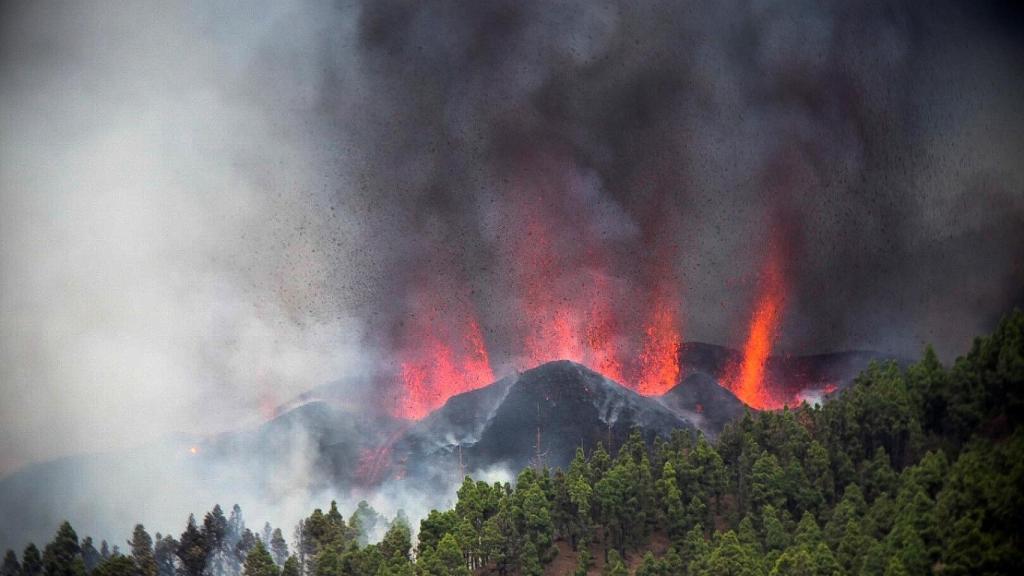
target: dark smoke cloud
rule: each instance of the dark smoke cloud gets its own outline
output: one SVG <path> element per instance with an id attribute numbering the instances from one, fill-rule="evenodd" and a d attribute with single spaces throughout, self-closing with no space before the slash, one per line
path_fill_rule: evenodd
<path id="1" fill-rule="evenodd" d="M 362 83 L 327 69 L 321 93 L 323 109 L 359 151 L 366 204 L 375 204 L 373 250 L 382 262 L 381 308 L 407 297 L 407 284 L 389 281 L 440 251 L 466 280 L 493 329 L 488 338 L 501 343 L 517 311 L 505 286 L 512 267 L 502 257 L 509 237 L 525 229 L 509 206 L 523 206 L 523 181 L 540 190 L 540 211 L 558 225 L 558 264 L 568 277 L 585 265 L 573 248 L 593 233 L 610 256 L 610 272 L 641 292 L 650 289 L 642 269 L 662 245 L 676 245 L 671 264 L 684 310 L 684 338 L 741 344 L 767 240 L 783 229 L 789 292 L 780 347 L 795 353 L 867 347 L 912 356 L 930 341 L 947 357 L 964 349 L 971 336 L 986 329 L 1024 296 L 1024 173 L 1019 162 L 1024 148 L 1022 50 L 1017 23 L 1003 4 L 848 2 L 480 2 L 458 4 L 374 1 L 359 6 L 353 44 Z"/>

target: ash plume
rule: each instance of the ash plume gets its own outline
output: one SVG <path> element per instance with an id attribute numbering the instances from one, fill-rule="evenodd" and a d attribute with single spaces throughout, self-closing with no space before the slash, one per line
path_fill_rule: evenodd
<path id="1" fill-rule="evenodd" d="M 447 299 L 470 297 L 479 308 L 494 363 L 515 358 L 521 309 L 509 280 L 545 265 L 558 272 L 546 285 L 567 299 L 585 281 L 580 272 L 596 265 L 587 250 L 600 252 L 600 272 L 619 288 L 614 308 L 627 319 L 665 277 L 680 301 L 684 339 L 739 345 L 753 305 L 765 244 L 782 231 L 789 258 L 782 264 L 789 295 L 780 330 L 779 349 L 796 352 L 875 348 L 912 357 L 928 342 L 948 357 L 1022 298 L 1024 243 L 1024 174 L 1017 161 L 1024 146 L 1019 100 L 1022 90 L 1020 31 L 1002 4 L 941 3 L 924 7 L 913 3 L 653 2 L 481 2 L 468 6 L 372 1 L 358 7 L 349 42 L 332 41 L 334 59 L 355 53 L 357 74 L 325 73 L 318 100 L 332 131 L 355 139 L 363 205 L 375 205 L 369 225 L 383 276 L 374 280 L 384 325 L 407 322 L 415 295 L 410 270 L 440 269 Z M 554 262 L 518 264 L 509 253 L 531 217 L 545 223 Z"/>

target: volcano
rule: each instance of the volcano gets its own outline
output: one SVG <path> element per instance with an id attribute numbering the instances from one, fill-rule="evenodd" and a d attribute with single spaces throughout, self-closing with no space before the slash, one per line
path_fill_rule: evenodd
<path id="1" fill-rule="evenodd" d="M 698 430 L 693 421 L 670 409 L 656 398 L 643 396 L 578 363 L 563 360 L 546 363 L 527 371 L 507 377 L 489 386 L 453 397 L 443 406 L 411 428 L 393 448 L 393 465 L 400 466 L 404 475 L 447 474 L 460 470 L 476 470 L 499 466 L 514 470 L 533 465 L 567 467 L 578 446 L 590 450 L 600 442 L 613 448 L 622 444 L 633 429 L 638 429 L 648 442 L 656 436 L 666 437 L 674 430 Z"/>
<path id="2" fill-rule="evenodd" d="M 500 466 L 515 470 L 535 464 L 564 468 L 579 446 L 591 451 L 599 442 L 613 449 L 624 441 L 635 427 L 649 441 L 658 436 L 666 437 L 674 430 L 699 431 L 714 438 L 729 423 L 750 408 L 725 386 L 730 373 L 743 360 L 741 351 L 704 343 L 685 343 L 680 349 L 680 381 L 662 396 L 645 396 L 579 363 L 566 360 L 554 361 L 501 379 L 489 385 L 454 396 L 422 420 L 416 421 L 387 447 L 387 461 L 379 463 L 383 475 L 448 475 L 456 478 L 463 472 Z M 819 355 L 772 357 L 765 362 L 765 376 L 789 406 L 806 400 L 814 402 L 843 387 L 871 362 L 892 359 L 880 353 L 854 351 Z"/>

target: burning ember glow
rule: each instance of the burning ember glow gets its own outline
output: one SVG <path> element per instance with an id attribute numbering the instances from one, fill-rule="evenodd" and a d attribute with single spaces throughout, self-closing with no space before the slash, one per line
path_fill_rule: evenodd
<path id="1" fill-rule="evenodd" d="M 742 402 L 755 409 L 770 409 L 781 408 L 784 402 L 774 397 L 767 382 L 766 367 L 777 333 L 785 301 L 785 289 L 777 243 L 773 242 L 760 278 L 760 291 L 750 324 L 748 336 L 742 351 L 742 359 L 738 366 L 733 367 L 725 379 L 725 384 Z"/>

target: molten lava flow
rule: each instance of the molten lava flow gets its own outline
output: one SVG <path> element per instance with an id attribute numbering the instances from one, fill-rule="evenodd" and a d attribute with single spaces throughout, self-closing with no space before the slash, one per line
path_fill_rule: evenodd
<path id="1" fill-rule="evenodd" d="M 785 296 L 784 284 L 777 252 L 773 249 L 769 255 L 762 274 L 760 292 L 754 313 L 750 323 L 749 333 L 742 352 L 742 361 L 726 379 L 726 385 L 741 401 L 755 409 L 772 409 L 781 407 L 781 403 L 771 394 L 766 381 L 766 367 L 776 336 L 781 319 Z"/>
<path id="2" fill-rule="evenodd" d="M 355 476 L 362 485 L 372 485 L 385 478 L 388 474 L 392 448 L 399 438 L 411 427 L 411 423 L 399 427 L 392 431 L 380 446 L 370 449 L 365 449 L 361 451 Z M 398 474 L 403 473 L 399 469 Z"/>
<path id="3" fill-rule="evenodd" d="M 677 384 L 680 370 L 679 361 L 679 350 L 681 343 L 678 327 L 677 308 L 663 298 L 656 301 L 649 319 L 644 327 L 644 338 L 639 359 L 639 375 L 635 383 L 635 390 L 642 395 L 662 395 Z"/>

